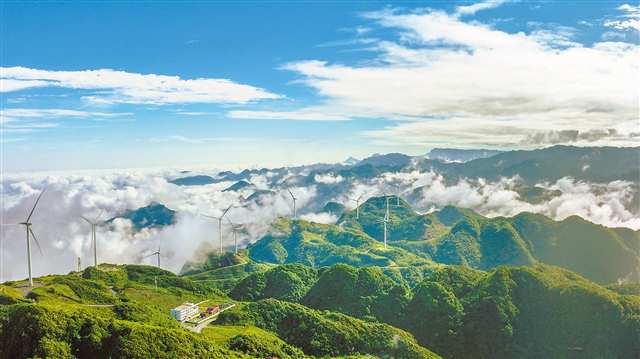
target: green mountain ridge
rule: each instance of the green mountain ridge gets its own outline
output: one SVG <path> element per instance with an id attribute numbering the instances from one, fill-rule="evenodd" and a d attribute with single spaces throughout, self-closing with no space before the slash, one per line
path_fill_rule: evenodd
<path id="1" fill-rule="evenodd" d="M 470 210 L 448 206 L 439 211 L 427 214 L 418 214 L 403 199 L 389 196 L 388 248 L 382 244 L 383 230 L 380 220 L 386 215 L 386 198 L 374 196 L 361 205 L 358 219 L 354 210 L 344 213 L 335 226 L 281 218 L 275 221 L 269 233 L 247 248 L 250 258 L 258 262 L 275 264 L 298 263 L 314 267 L 319 267 L 342 263 L 357 266 L 375 266 L 402 269 L 405 275 L 441 264 L 455 264 L 488 271 L 500 265 L 531 265 L 545 263 L 569 269 L 600 283 L 612 283 L 622 279 L 636 281 L 640 280 L 640 232 L 624 228 L 610 228 L 595 224 L 576 216 L 569 217 L 561 221 L 555 221 L 539 214 L 521 213 L 513 217 L 486 218 Z"/>

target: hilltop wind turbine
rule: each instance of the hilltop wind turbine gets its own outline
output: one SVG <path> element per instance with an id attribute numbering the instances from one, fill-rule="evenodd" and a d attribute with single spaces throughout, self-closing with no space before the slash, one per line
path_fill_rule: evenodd
<path id="1" fill-rule="evenodd" d="M 100 218 L 102 214 L 102 212 L 92 221 L 83 216 L 80 216 L 83 220 L 87 222 L 91 227 L 91 238 L 93 247 L 94 261 L 94 266 L 96 269 L 98 264 L 97 257 L 97 243 L 96 230 L 97 226 L 102 224 L 103 223 L 98 221 L 98 218 Z"/>
<path id="2" fill-rule="evenodd" d="M 45 191 L 46 190 L 42 190 L 38 196 L 26 220 L 14 225 L 24 225 L 26 230 L 27 261 L 28 267 L 28 279 L 29 287 L 33 287 L 32 270 L 31 242 L 31 236 L 36 244 L 41 254 L 42 254 L 42 250 L 40 245 L 35 234 L 31 228 L 32 224 L 30 220 L 38 204 L 38 203 Z M 12 223 L 8 225 L 13 225 Z"/>
<path id="3" fill-rule="evenodd" d="M 294 220 L 297 219 L 296 201 L 297 199 L 289 189 L 287 189 L 287 190 L 291 196 L 293 201 L 293 218 Z"/>
<path id="4" fill-rule="evenodd" d="M 161 264 L 160 259 L 161 253 L 160 244 L 157 251 L 152 253 L 152 254 L 146 256 L 145 258 L 153 256 L 157 256 L 157 267 L 160 268 L 161 268 Z"/>
<path id="5" fill-rule="evenodd" d="M 385 249 L 387 248 L 388 224 L 390 216 L 389 211 L 389 197 L 385 193 L 386 209 L 384 218 L 380 221 L 384 224 L 383 225 L 384 245 Z"/>
<path id="6" fill-rule="evenodd" d="M 223 248 L 222 227 L 222 222 L 224 217 L 227 213 L 232 207 L 234 205 L 230 205 L 228 208 L 223 211 L 222 215 L 218 217 L 206 215 L 203 214 L 203 216 L 213 219 L 214 219 L 218 220 L 219 234 L 219 244 L 220 242 L 219 253 L 222 254 L 223 252 Z"/>
<path id="7" fill-rule="evenodd" d="M 355 199 L 352 199 L 350 200 L 356 202 L 356 219 L 359 219 L 359 207 L 361 198 L 365 195 L 363 194 L 361 195 Z"/>
<path id="8" fill-rule="evenodd" d="M 243 226 L 242 224 L 234 224 L 231 220 L 227 218 L 228 221 L 231 225 L 232 230 L 234 239 L 234 254 L 237 254 L 238 250 L 237 237 L 237 232 L 244 227 Z"/>

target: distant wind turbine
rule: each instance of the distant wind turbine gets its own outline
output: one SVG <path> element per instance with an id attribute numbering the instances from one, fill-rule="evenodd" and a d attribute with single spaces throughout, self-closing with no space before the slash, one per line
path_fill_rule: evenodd
<path id="1" fill-rule="evenodd" d="M 291 196 L 293 201 L 293 218 L 294 220 L 297 219 L 296 201 L 297 199 L 289 189 L 287 189 L 287 190 Z"/>
<path id="2" fill-rule="evenodd" d="M 234 239 L 234 252 L 236 255 L 238 251 L 237 236 L 237 232 L 244 227 L 243 226 L 242 224 L 234 224 L 231 220 L 227 218 L 228 221 L 231 225 L 232 230 Z"/>
<path id="3" fill-rule="evenodd" d="M 354 199 L 352 199 L 350 200 L 356 202 L 356 219 L 359 219 L 359 207 L 361 198 L 365 195 L 363 194 L 358 197 Z"/>
<path id="4" fill-rule="evenodd" d="M 157 267 L 160 268 L 161 268 L 161 258 L 160 260 L 161 253 L 160 244 L 157 251 L 152 253 L 152 254 L 146 256 L 145 258 L 153 256 L 157 256 Z"/>
<path id="5" fill-rule="evenodd" d="M 222 254 L 223 252 L 223 246 L 222 227 L 222 223 L 223 219 L 227 213 L 232 207 L 234 205 L 230 205 L 228 208 L 223 211 L 222 215 L 218 217 L 206 215 L 203 214 L 203 216 L 213 219 L 218 220 L 219 234 L 219 243 L 220 241 L 219 253 Z"/>
<path id="6" fill-rule="evenodd" d="M 388 224 L 390 218 L 389 207 L 389 198 L 385 193 L 386 208 L 385 215 L 383 219 L 382 218 L 383 227 L 384 241 L 384 245 L 385 249 L 387 248 Z"/>
<path id="7" fill-rule="evenodd" d="M 35 234 L 31 228 L 32 224 L 30 221 L 33 214 L 45 190 L 42 190 L 38 196 L 27 218 L 24 222 L 13 224 L 3 224 L 3 226 L 14 225 L 24 225 L 26 230 L 27 261 L 28 267 L 28 279 L 29 287 L 33 287 L 32 270 L 31 242 L 31 236 L 36 244 L 41 254 L 42 254 L 42 250 L 40 245 Z"/>
<path id="8" fill-rule="evenodd" d="M 100 222 L 99 223 L 98 218 L 100 218 L 102 214 L 102 212 L 92 221 L 83 216 L 80 216 L 83 220 L 87 222 L 91 227 L 91 234 L 92 238 L 91 239 L 93 248 L 94 260 L 94 266 L 96 269 L 98 265 L 97 254 L 97 243 L 96 230 L 97 226 L 102 224 L 104 222 Z"/>

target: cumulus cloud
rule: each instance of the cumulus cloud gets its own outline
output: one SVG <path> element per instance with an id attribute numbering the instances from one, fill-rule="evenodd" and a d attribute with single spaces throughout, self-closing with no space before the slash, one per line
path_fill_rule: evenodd
<path id="1" fill-rule="evenodd" d="M 84 100 L 100 104 L 122 103 L 141 104 L 216 103 L 245 103 L 257 100 L 281 98 L 280 96 L 263 89 L 248 85 L 237 83 L 227 79 L 204 78 L 190 79 L 184 79 L 178 76 L 134 73 L 109 69 L 88 70 L 80 71 L 54 71 L 28 68 L 24 67 L 1 67 L 0 89 L 3 93 L 38 87 L 58 87 L 74 89 L 101 90 L 97 94 L 85 96 Z"/>
<path id="2" fill-rule="evenodd" d="M 536 133 L 573 131 L 588 133 L 602 129 L 613 129 L 616 135 L 594 138 L 588 136 L 580 138 L 578 143 L 629 145 L 634 143 L 631 133 L 636 132 L 639 94 L 637 59 L 640 55 L 640 46 L 633 43 L 607 41 L 584 44 L 576 42 L 576 29 L 563 26 L 537 25 L 529 32 L 507 32 L 481 22 L 468 20 L 460 15 L 495 6 L 500 2 L 487 1 L 451 14 L 440 11 L 426 10 L 408 12 L 392 9 L 369 13 L 365 17 L 384 29 L 397 29 L 401 33 L 395 41 L 380 41 L 371 47 L 375 54 L 374 59 L 354 65 L 333 63 L 320 60 L 309 60 L 287 63 L 283 68 L 299 75 L 299 82 L 315 90 L 323 100 L 321 104 L 288 112 L 273 112 L 250 111 L 252 117 L 300 119 L 300 114 L 313 113 L 314 118 L 330 118 L 338 114 L 346 118 L 382 118 L 398 120 L 381 130 L 368 131 L 363 134 L 377 143 L 422 147 L 448 143 L 461 147 L 488 146 L 523 147 L 530 142 L 529 137 Z"/>

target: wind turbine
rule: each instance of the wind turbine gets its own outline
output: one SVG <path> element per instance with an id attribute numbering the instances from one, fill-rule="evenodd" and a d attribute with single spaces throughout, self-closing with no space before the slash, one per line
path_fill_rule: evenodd
<path id="1" fill-rule="evenodd" d="M 293 201 L 293 218 L 294 220 L 297 219 L 296 202 L 297 199 L 289 189 L 287 189 L 287 190 L 291 196 Z"/>
<path id="2" fill-rule="evenodd" d="M 161 264 L 160 259 L 161 253 L 160 246 L 159 246 L 157 251 L 152 253 L 152 254 L 146 256 L 145 258 L 153 256 L 157 256 L 157 264 L 158 268 L 161 268 Z"/>
<path id="3" fill-rule="evenodd" d="M 244 227 L 243 226 L 242 224 L 234 224 L 231 220 L 227 218 L 228 222 L 231 224 L 234 240 L 234 254 L 237 254 L 238 250 L 237 237 L 237 232 Z"/>
<path id="4" fill-rule="evenodd" d="M 360 199 L 365 195 L 363 194 L 361 195 L 355 199 L 352 199 L 350 200 L 356 202 L 356 218 L 358 221 L 359 217 L 359 209 Z"/>
<path id="5" fill-rule="evenodd" d="M 98 218 L 100 218 L 102 214 L 102 212 L 92 221 L 83 216 L 80 216 L 83 220 L 87 222 L 91 227 L 92 243 L 93 247 L 94 261 L 94 266 L 96 269 L 98 264 L 97 257 L 97 244 L 96 229 L 98 225 L 102 224 L 102 222 L 98 222 Z"/>
<path id="6" fill-rule="evenodd" d="M 232 207 L 234 205 L 230 205 L 228 208 L 223 211 L 222 215 L 218 217 L 206 215 L 203 214 L 203 216 L 213 219 L 214 219 L 218 220 L 219 234 L 219 243 L 220 241 L 219 253 L 222 254 L 223 252 L 223 248 L 222 227 L 222 221 L 224 217 L 227 213 Z"/>
<path id="7" fill-rule="evenodd" d="M 390 218 L 389 209 L 389 198 L 385 193 L 386 206 L 386 210 L 384 218 L 380 221 L 383 223 L 384 244 L 385 250 L 387 247 L 387 241 L 388 223 Z"/>
<path id="8" fill-rule="evenodd" d="M 31 236 L 33 238 L 41 254 L 42 254 L 42 250 L 40 245 L 31 227 L 32 225 L 30 220 L 36 208 L 38 203 L 45 191 L 46 190 L 42 190 L 38 196 L 27 218 L 24 222 L 18 223 L 20 225 L 24 225 L 26 230 L 26 240 L 27 252 L 28 274 L 28 279 L 29 287 L 33 287 L 32 270 L 31 245 Z"/>

